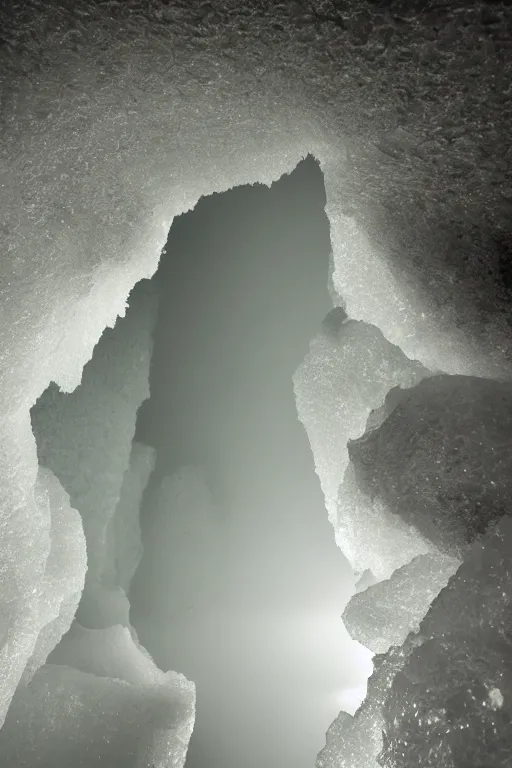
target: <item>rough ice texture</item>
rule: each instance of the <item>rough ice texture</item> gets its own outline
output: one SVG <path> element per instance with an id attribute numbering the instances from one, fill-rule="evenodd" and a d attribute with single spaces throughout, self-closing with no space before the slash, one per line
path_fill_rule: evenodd
<path id="1" fill-rule="evenodd" d="M 456 768 L 472 765 L 506 768 L 510 765 L 510 745 L 512 741 L 512 626 L 510 606 L 512 591 L 510 556 L 512 549 L 512 518 L 507 516 L 483 540 L 474 544 L 461 567 L 435 601 L 421 624 L 418 637 L 406 640 L 407 661 L 392 681 L 384 707 L 384 747 L 378 763 L 385 768 L 408 768 L 413 764 L 427 768 Z"/>
<path id="2" fill-rule="evenodd" d="M 389 578 L 358 593 L 351 598 L 342 616 L 345 626 L 353 638 L 373 652 L 380 654 L 386 652 L 391 645 L 402 645 L 410 631 L 417 631 L 420 622 L 427 612 L 432 602 L 459 566 L 460 560 L 439 554 L 418 555 L 412 562 L 395 571 Z"/>
<path id="3" fill-rule="evenodd" d="M 156 315 L 157 299 L 149 282 L 145 281 L 137 286 L 130 300 L 130 308 L 114 329 L 107 329 L 95 349 L 91 359 L 84 368 L 81 383 L 72 394 L 61 393 L 55 385 L 46 390 L 32 409 L 32 421 L 40 463 L 51 468 L 70 497 L 72 504 L 81 514 L 88 550 L 88 566 L 83 602 L 79 611 L 80 621 L 97 627 L 97 620 L 88 608 L 95 607 L 89 593 L 120 584 L 104 584 L 104 576 L 113 553 L 109 551 L 107 532 L 119 504 L 124 474 L 128 469 L 138 407 L 149 395 L 149 370 L 152 347 L 151 333 Z"/>
<path id="4" fill-rule="evenodd" d="M 32 409 L 32 421 L 40 461 L 56 473 L 44 470 L 63 495 L 57 476 L 83 519 L 83 528 L 75 521 L 83 541 L 84 532 L 89 555 L 84 592 L 71 630 L 61 637 L 70 624 L 78 604 L 64 606 L 67 625 L 57 636 L 54 626 L 51 633 L 46 632 L 26 671 L 32 678 L 28 689 L 19 688 L 11 711 L 30 722 L 31 736 L 21 751 L 16 751 L 16 739 L 21 739 L 18 721 L 9 720 L 0 735 L 0 752 L 7 765 L 30 765 L 67 766 L 69 761 L 84 766 L 121 764 L 127 768 L 166 768 L 183 765 L 194 720 L 195 686 L 174 673 L 163 674 L 138 642 L 129 622 L 129 603 L 123 587 L 127 587 L 140 558 L 141 548 L 138 514 L 141 497 L 155 461 L 152 450 L 132 444 L 137 411 L 149 392 L 149 370 L 157 300 L 152 285 L 145 280 L 131 293 L 129 310 L 113 329 L 105 331 L 83 371 L 81 383 L 72 394 L 60 393 L 54 385 L 47 390 Z M 52 538 L 52 546 L 58 549 L 48 562 L 60 557 L 66 565 L 74 551 L 62 552 L 64 525 Z M 72 704 L 62 711 L 65 686 L 69 686 Z M 49 663 L 33 676 L 35 663 L 42 664 L 50 651 Z M 41 696 L 45 701 L 46 714 L 37 721 L 37 708 L 42 706 Z M 81 718 L 81 729 L 74 721 Z"/>
<path id="5" fill-rule="evenodd" d="M 294 375 L 294 386 L 299 417 L 305 427 L 313 452 L 316 468 L 326 500 L 331 521 L 335 522 L 338 490 L 348 463 L 347 441 L 363 434 L 370 411 L 380 406 L 389 390 L 394 386 L 411 387 L 429 373 L 420 363 L 408 359 L 401 349 L 387 341 L 379 329 L 365 323 L 348 320 L 341 308 L 336 308 L 324 320 L 322 331 L 310 344 L 310 351 Z"/>
<path id="6" fill-rule="evenodd" d="M 69 498 L 52 472 L 46 468 L 39 469 L 36 491 L 41 506 L 46 502 L 51 509 L 50 549 L 43 578 L 40 584 L 40 607 L 38 620 L 34 627 L 41 627 L 35 647 L 24 671 L 22 682 L 25 685 L 29 683 L 35 671 L 45 662 L 48 655 L 71 625 L 75 613 L 83 590 L 87 562 L 85 540 L 79 514 L 76 510 L 70 507 Z"/>
<path id="7" fill-rule="evenodd" d="M 463 562 L 435 599 L 417 631 L 409 634 L 402 646 L 392 646 L 387 653 L 374 657 L 375 670 L 369 681 L 367 697 L 352 720 L 340 715 L 328 734 L 326 746 L 319 756 L 318 766 L 406 768 L 412 765 L 449 768 L 476 765 L 508 766 L 510 761 L 510 700 L 512 692 L 511 650 L 512 646 L 510 552 L 512 541 L 512 520 L 506 512 L 499 520 L 486 524 L 487 532 L 459 549 Z M 504 431 L 510 412 L 510 387 L 495 381 L 464 377 L 440 376 L 426 379 L 407 393 L 382 426 L 366 436 L 371 441 L 412 401 L 416 429 L 408 431 L 409 425 L 402 418 L 399 431 L 387 431 L 389 441 L 381 459 L 384 475 L 399 457 L 403 461 L 402 474 L 395 470 L 395 479 L 407 473 L 406 457 L 416 455 L 418 472 L 414 476 L 424 497 L 430 499 L 440 487 L 456 492 L 468 474 L 476 498 L 487 491 L 486 480 L 497 495 L 485 497 L 490 507 L 497 497 L 505 510 L 510 510 L 509 469 Z M 440 520 L 439 531 L 453 528 L 450 517 Z M 460 516 L 464 519 L 466 495 L 459 494 Z M 369 588 L 367 592 L 386 592 L 385 582 Z M 430 429 L 441 430 L 437 442 L 430 440 Z M 435 445 L 447 450 L 438 463 Z M 411 433 L 417 441 L 413 453 L 409 437 Z M 435 464 L 438 475 L 429 470 L 428 460 Z M 426 392 L 436 392 L 436 397 L 420 397 Z M 414 500 L 409 499 L 410 509 L 415 511 Z M 459 464 L 452 449 L 459 451 Z M 363 601 L 365 592 L 354 599 Z M 396 456 L 401 447 L 404 455 Z"/>
<path id="8" fill-rule="evenodd" d="M 6 768 L 49 768 L 75 766 L 81 768 L 122 766 L 126 768 L 182 768 L 194 720 L 194 686 L 182 676 L 172 672 L 162 676 L 160 682 L 147 681 L 133 685 L 121 678 L 104 677 L 93 659 L 90 674 L 67 666 L 47 664 L 36 673 L 30 685 L 17 691 L 0 736 L 2 764 Z M 103 644 L 97 651 L 101 655 L 105 650 Z M 90 648 L 91 656 L 96 649 Z"/>
<path id="9" fill-rule="evenodd" d="M 388 579 L 394 570 L 407 564 L 415 557 L 437 549 L 410 524 L 402 519 L 381 499 L 372 497 L 361 490 L 357 483 L 354 465 L 350 463 L 339 491 L 337 503 L 337 516 L 335 522 L 335 534 L 337 543 L 349 561 L 355 573 L 362 574 L 369 569 L 376 581 Z"/>
<path id="10" fill-rule="evenodd" d="M 317 757 L 316 768 L 378 768 L 377 757 L 382 747 L 382 730 L 384 723 L 382 708 L 395 673 L 404 664 L 402 648 L 391 648 L 387 656 L 382 655 L 373 657 L 374 670 L 369 679 L 366 698 L 353 716 L 342 711 L 332 723 L 326 735 L 326 745 Z"/>
<path id="11" fill-rule="evenodd" d="M 474 539 L 500 518 L 509 507 L 512 495 L 512 389 L 508 383 L 473 377 L 440 375 L 425 379 L 420 384 L 404 393 L 400 402 L 381 426 L 349 444 L 349 451 L 355 470 L 358 486 L 385 505 L 399 518 L 416 529 L 437 548 L 456 556 Z"/>
<path id="12" fill-rule="evenodd" d="M 25 663 L 34 650 L 34 628 L 40 608 L 38 595 L 49 552 L 50 508 L 36 504 L 37 457 L 28 410 L 52 380 L 72 391 L 105 326 L 113 324 L 134 282 L 153 273 L 173 216 L 191 207 L 201 195 L 258 179 L 268 184 L 310 151 L 321 161 L 325 176 L 333 251 L 332 289 L 335 302 L 345 301 L 349 316 L 377 325 L 388 339 L 432 369 L 476 375 L 510 374 L 510 333 L 504 321 L 510 317 L 509 227 L 512 183 L 508 151 L 511 110 L 507 96 L 512 66 L 508 45 L 511 9 L 508 5 L 460 1 L 435 7 L 422 3 L 330 3 L 318 0 L 303 4 L 226 0 L 219 8 L 199 2 L 103 3 L 29 0 L 25 3 L 3 3 L 0 9 L 1 162 L 0 202 L 3 218 L 0 230 L 0 440 L 2 590 L 0 612 L 4 634 L 0 642 L 0 723 Z"/>

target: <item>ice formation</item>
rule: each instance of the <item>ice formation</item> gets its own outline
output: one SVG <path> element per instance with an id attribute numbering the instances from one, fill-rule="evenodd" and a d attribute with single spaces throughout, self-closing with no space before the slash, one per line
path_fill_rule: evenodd
<path id="1" fill-rule="evenodd" d="M 129 622 L 129 605 L 126 593 L 141 554 L 138 506 L 153 463 L 152 450 L 132 443 L 137 410 L 149 393 L 149 368 L 152 344 L 151 335 L 157 303 L 148 281 L 141 282 L 131 294 L 128 314 L 103 334 L 83 372 L 81 383 L 72 394 L 61 393 L 54 384 L 43 393 L 30 413 L 40 461 L 40 498 L 48 495 L 52 513 L 51 547 L 42 588 L 39 637 L 0 734 L 0 752 L 5 766 L 56 766 L 67 760 L 81 766 L 121 764 L 141 768 L 182 765 L 194 722 L 195 686 L 178 673 L 160 671 L 138 640 Z M 21 738 L 29 722 L 30 739 Z M 44 716 L 37 716 L 44 702 Z"/>
<path id="2" fill-rule="evenodd" d="M 379 327 L 387 340 L 430 369 L 475 376 L 510 375 L 506 241 L 511 197 L 509 150 L 510 9 L 506 3 L 448 3 L 434 7 L 419 3 L 246 3 L 228 0 L 218 8 L 206 3 L 44 3 L 3 4 L 0 11 L 2 111 L 0 206 L 2 213 L 1 309 L 1 554 L 0 725 L 25 668 L 32 674 L 66 626 L 85 573 L 84 543 L 73 508 L 49 472 L 39 470 L 29 411 L 51 382 L 71 393 L 104 329 L 124 314 L 126 297 L 136 281 L 153 273 L 172 218 L 192 206 L 201 195 L 258 179 L 266 183 L 289 170 L 310 150 L 320 160 L 325 177 L 333 250 L 331 285 L 335 303 L 343 303 L 349 317 Z M 43 747 L 45 729 L 60 728 L 69 745 L 79 738 L 85 750 L 92 728 L 102 727 L 105 740 L 126 732 L 126 723 L 141 725 L 138 687 L 63 666 L 45 664 L 17 694 L 1 737 L 4 764 L 32 764 L 36 754 L 44 756 L 39 764 L 55 765 L 54 742 Z M 342 716 L 333 726 L 318 765 L 372 768 L 376 755 L 353 752 L 379 735 L 383 716 L 378 706 L 403 656 L 397 649 L 389 651 L 387 674 L 378 663 L 360 719 Z M 509 757 L 495 749 L 494 728 L 508 736 L 508 668 L 500 681 L 490 673 L 473 700 L 489 706 L 458 722 L 464 743 L 478 752 L 478 715 L 493 745 L 493 766 L 505 766 Z M 396 728 L 411 728 L 398 690 L 387 707 L 385 762 L 422 758 L 425 745 L 442 761 L 445 725 L 429 740 L 424 729 L 406 744 L 389 724 L 396 713 Z M 494 635 L 474 637 L 462 660 L 450 640 L 447 689 L 435 686 L 435 696 L 450 698 L 453 666 L 458 659 L 466 692 L 473 648 L 490 642 L 493 662 L 503 658 Z M 511 588 L 500 576 L 504 589 L 489 608 L 490 632 L 511 637 L 503 615 Z M 342 720 L 359 733 L 357 746 L 346 750 L 335 734 Z M 66 555 L 73 553 L 74 572 L 52 547 L 54 524 L 62 531 Z M 118 720 L 108 723 L 96 707 L 116 704 L 126 695 Z M 334 520 L 334 491 L 343 479 L 336 455 L 328 499 Z M 460 613 L 469 632 L 479 618 L 474 611 Z M 149 763 L 148 753 L 130 741 L 128 751 Z M 424 680 L 426 656 L 409 672 Z M 174 752 L 156 763 L 181 765 L 182 758 Z M 55 707 L 40 706 L 51 690 Z M 473 591 L 460 586 L 460 595 L 471 601 Z M 114 758 L 114 740 L 101 759 Z"/>
<path id="3" fill-rule="evenodd" d="M 428 768 L 441 765 L 451 768 L 468 765 L 490 765 L 503 768 L 510 764 L 512 696 L 512 629 L 510 616 L 512 521 L 507 515 L 492 531 L 471 547 L 460 568 L 434 602 L 419 628 L 418 634 L 408 637 L 401 649 L 402 663 L 388 690 L 383 712 L 383 748 L 379 758 L 379 765 L 405 768 L 415 762 Z"/>
<path id="4" fill-rule="evenodd" d="M 428 378 L 403 394 L 400 401 L 380 427 L 349 443 L 349 453 L 354 466 L 357 485 L 373 497 L 379 499 L 407 524 L 413 525 L 432 545 L 457 557 L 471 541 L 506 513 L 512 493 L 512 392 L 508 382 L 473 377 L 440 375 Z"/>
<path id="5" fill-rule="evenodd" d="M 410 631 L 416 631 L 434 599 L 446 584 L 449 578 L 458 568 L 460 561 L 455 558 L 439 554 L 430 553 L 416 556 L 411 562 L 395 570 L 389 578 L 359 592 L 351 598 L 343 614 L 343 621 L 351 636 L 361 644 L 375 653 L 383 653 L 393 645 L 401 645 Z"/>
<path id="6" fill-rule="evenodd" d="M 411 387 L 430 373 L 420 362 L 409 360 L 399 347 L 389 342 L 377 327 L 349 319 L 342 308 L 338 306 L 325 318 L 321 333 L 311 341 L 309 353 L 293 378 L 299 417 L 306 429 L 315 459 L 316 468 L 326 500 L 331 522 L 336 521 L 338 491 L 348 464 L 347 441 L 363 434 L 369 413 L 381 406 L 389 390 L 396 386 Z"/>
<path id="7" fill-rule="evenodd" d="M 88 563 L 85 587 L 78 615 L 80 622 L 87 626 L 96 626 L 95 601 L 91 596 L 121 586 L 105 583 L 105 574 L 112 559 L 109 544 L 108 530 L 112 526 L 120 497 L 125 473 L 129 466 L 138 407 L 149 395 L 149 370 L 152 346 L 151 335 L 157 308 L 157 297 L 152 292 L 149 281 L 138 283 L 131 297 L 130 310 L 114 329 L 106 329 L 91 358 L 84 368 L 80 385 L 72 394 L 61 393 L 54 384 L 46 390 L 32 409 L 32 422 L 40 464 L 51 469 L 69 494 L 72 505 L 80 512 L 87 544 Z"/>
<path id="8" fill-rule="evenodd" d="M 420 556 L 351 599 L 343 615 L 354 638 L 381 655 L 374 657 L 374 672 L 369 681 L 367 697 L 352 720 L 342 713 L 327 735 L 327 742 L 318 759 L 319 768 L 332 765 L 402 767 L 417 761 L 428 766 L 446 765 L 452 768 L 470 764 L 470 755 L 491 754 L 491 765 L 507 765 L 509 733 L 505 715 L 491 690 L 508 691 L 511 635 L 508 606 L 510 599 L 509 555 L 510 519 L 509 447 L 510 443 L 510 386 L 504 382 L 474 377 L 435 375 L 392 398 L 386 419 L 348 446 L 355 464 L 354 485 L 360 481 L 371 493 L 370 500 L 383 496 L 389 514 L 423 533 L 433 552 Z"/>

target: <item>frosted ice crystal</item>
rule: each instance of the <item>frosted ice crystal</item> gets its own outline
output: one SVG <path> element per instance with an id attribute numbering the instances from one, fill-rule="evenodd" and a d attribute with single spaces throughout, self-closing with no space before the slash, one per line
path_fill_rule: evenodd
<path id="1" fill-rule="evenodd" d="M 46 768 L 71 765 L 88 768 L 92 765 L 107 768 L 118 765 L 140 768 L 175 768 L 182 767 L 194 720 L 194 686 L 176 673 L 163 674 L 159 683 L 148 679 L 133 685 L 123 679 L 101 675 L 101 664 L 95 664 L 93 659 L 90 664 L 82 664 L 92 669 L 91 674 L 65 665 L 45 664 L 34 676 L 30 685 L 17 691 L 0 736 L 2 763 L 6 768 L 32 768 L 36 765 Z M 103 654 L 106 648 L 102 644 L 96 651 Z M 89 646 L 91 657 L 95 649 Z"/>
<path id="2" fill-rule="evenodd" d="M 410 524 L 400 518 L 389 505 L 377 497 L 373 497 L 360 489 L 357 482 L 354 466 L 351 462 L 347 468 L 343 482 L 339 490 L 335 526 L 336 541 L 346 556 L 355 572 L 360 573 L 370 570 L 376 582 L 389 578 L 394 570 L 407 564 L 415 557 L 437 549 Z"/>
<path id="3" fill-rule="evenodd" d="M 512 627 L 510 617 L 512 586 L 510 555 L 512 543 L 512 517 L 506 516 L 485 536 L 471 547 L 459 569 L 435 600 L 420 626 L 417 639 L 408 638 L 403 647 L 407 657 L 406 663 L 394 678 L 384 705 L 384 746 L 378 763 L 385 767 L 408 768 L 412 762 L 430 768 L 441 765 L 451 768 L 468 765 L 489 765 L 504 768 L 510 764 L 510 745 L 512 737 Z"/>
<path id="4" fill-rule="evenodd" d="M 349 451 L 354 467 L 358 487 L 392 511 L 395 517 L 418 531 L 434 546 L 456 556 L 475 538 L 506 513 L 508 502 L 512 495 L 512 391 L 508 383 L 490 379 L 461 376 L 438 375 L 425 379 L 402 395 L 401 400 L 380 427 L 349 443 Z"/>
<path id="5" fill-rule="evenodd" d="M 401 349 L 387 341 L 379 329 L 366 323 L 349 320 L 340 308 L 336 308 L 325 318 L 322 332 L 311 342 L 309 353 L 294 375 L 294 386 L 299 417 L 306 429 L 314 456 L 316 469 L 324 492 L 331 521 L 335 522 L 337 515 L 337 495 L 348 462 L 347 441 L 362 434 L 371 411 L 381 406 L 388 391 L 394 386 L 411 387 L 429 373 L 420 363 L 408 359 Z"/>
<path id="6" fill-rule="evenodd" d="M 52 472 L 46 468 L 39 468 L 36 492 L 40 504 L 47 502 L 51 510 L 50 549 L 43 578 L 40 584 L 40 607 L 38 620 L 36 624 L 40 629 L 35 648 L 25 668 L 22 682 L 27 685 L 35 672 L 45 662 L 48 655 L 71 625 L 75 613 L 83 590 L 86 567 L 86 550 L 83 532 L 78 512 L 70 507 L 69 498 Z"/>
<path id="7" fill-rule="evenodd" d="M 343 613 L 343 621 L 351 636 L 360 643 L 375 653 L 384 653 L 392 645 L 401 645 L 410 631 L 417 631 L 420 622 L 427 612 L 433 600 L 446 584 L 449 578 L 458 568 L 460 561 L 445 555 L 432 553 L 418 556 L 408 564 L 394 571 L 390 578 L 368 588 L 352 597 Z"/>
<path id="8" fill-rule="evenodd" d="M 0 749 L 5 766 L 42 764 L 54 767 L 71 761 L 82 766 L 122 764 L 128 768 L 165 768 L 182 766 L 194 721 L 195 686 L 177 673 L 162 673 L 139 643 L 129 621 L 129 603 L 125 592 L 140 558 L 141 548 L 138 513 L 141 497 L 154 463 L 153 451 L 132 443 L 138 407 L 149 394 L 149 369 L 152 346 L 151 335 L 157 300 L 149 283 L 143 282 L 132 292 L 128 314 L 102 336 L 83 372 L 81 383 L 72 394 L 61 393 L 52 385 L 32 408 L 32 420 L 40 461 L 53 469 L 42 468 L 39 473 L 49 488 L 54 525 L 43 595 L 54 601 L 40 611 L 44 628 L 25 673 L 27 683 L 18 688 L 4 729 L 0 733 Z M 20 749 L 22 723 L 29 721 L 31 738 Z M 75 530 L 59 518 L 72 513 Z M 88 549 L 88 567 L 83 594 L 85 566 L 85 542 Z M 68 509 L 66 490 L 78 512 Z M 45 701 L 45 715 L 37 719 L 37 711 Z M 69 689 L 70 702 L 63 697 Z M 67 631 L 76 612 L 76 620 Z"/>

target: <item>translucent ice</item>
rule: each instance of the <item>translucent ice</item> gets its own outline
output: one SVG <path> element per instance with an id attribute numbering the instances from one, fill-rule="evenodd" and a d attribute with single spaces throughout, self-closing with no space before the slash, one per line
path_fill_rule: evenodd
<path id="1" fill-rule="evenodd" d="M 121 586 L 113 583 L 107 585 L 104 581 L 111 557 L 107 533 L 120 499 L 124 475 L 129 465 L 138 407 L 149 394 L 149 369 L 152 345 L 151 335 L 157 304 L 148 282 L 138 285 L 131 297 L 129 310 L 113 329 L 106 330 L 84 369 L 81 383 L 72 394 L 61 393 L 55 385 L 45 391 L 32 410 L 32 424 L 37 443 L 40 464 L 51 468 L 69 494 L 72 505 L 81 513 L 88 551 L 88 567 L 83 600 L 80 609 L 80 621 L 98 626 L 94 611 L 95 596 L 106 586 Z M 105 595 L 103 606 L 109 601 L 118 602 L 123 596 Z"/>
<path id="2" fill-rule="evenodd" d="M 350 463 L 339 491 L 337 503 L 337 515 L 335 525 L 336 541 L 348 559 L 355 573 L 360 574 L 370 570 L 376 582 L 389 578 L 394 570 L 407 564 L 416 556 L 436 550 L 435 546 L 424 537 L 410 524 L 400 518 L 384 501 L 361 490 L 358 485 L 354 465 Z"/>
<path id="3" fill-rule="evenodd" d="M 370 411 L 381 406 L 388 391 L 395 386 L 411 387 L 427 375 L 428 371 L 416 361 L 410 361 L 400 349 L 387 341 L 379 329 L 374 326 L 348 319 L 341 308 L 336 308 L 325 318 L 322 332 L 311 341 L 309 353 L 293 377 L 298 414 L 307 431 L 314 456 L 316 469 L 324 492 L 331 521 L 336 522 L 338 490 L 348 463 L 347 440 L 363 434 Z"/>
<path id="4" fill-rule="evenodd" d="M 504 768 L 510 764 L 510 746 L 512 738 L 512 629 L 510 617 L 512 586 L 510 555 L 512 544 L 512 518 L 506 515 L 492 531 L 472 546 L 460 568 L 437 598 L 420 626 L 418 638 L 409 637 L 403 647 L 407 656 L 406 663 L 393 679 L 384 706 L 384 745 L 379 760 L 379 765 L 405 768 L 417 764 L 430 768 L 442 765 L 448 768 L 470 765 L 486 765 Z"/>
<path id="5" fill-rule="evenodd" d="M 27 684 L 31 679 L 35 671 L 45 662 L 48 655 L 71 625 L 75 613 L 83 590 L 86 567 L 86 548 L 79 513 L 70 507 L 69 498 L 52 472 L 45 468 L 40 468 L 36 488 L 39 505 L 48 504 L 51 511 L 50 548 L 43 579 L 40 584 L 40 607 L 38 620 L 34 627 L 40 627 L 37 643 L 24 671 L 23 683 Z"/>
<path id="6" fill-rule="evenodd" d="M 149 676 L 142 682 L 135 684 L 101 674 L 101 667 L 93 658 L 90 664 L 83 663 L 95 671 L 89 673 L 66 666 L 45 664 L 34 676 L 30 685 L 17 691 L 0 736 L 2 764 L 6 768 L 52 768 L 72 765 L 81 768 L 122 766 L 126 768 L 177 768 L 183 764 L 194 718 L 194 686 L 182 676 L 172 672 L 163 674 L 157 682 Z M 105 653 L 105 645 L 97 649 L 89 645 L 89 656 Z M 124 650 L 118 644 L 110 647 L 111 652 Z"/>
<path id="7" fill-rule="evenodd" d="M 446 584 L 449 578 L 458 568 L 460 561 L 445 555 L 432 553 L 418 556 L 408 564 L 394 571 L 390 578 L 368 588 L 352 597 L 343 614 L 343 621 L 351 636 L 360 643 L 375 653 L 384 653 L 392 645 L 401 645 L 409 633 L 418 629 L 419 623 L 427 612 L 433 600 Z"/>

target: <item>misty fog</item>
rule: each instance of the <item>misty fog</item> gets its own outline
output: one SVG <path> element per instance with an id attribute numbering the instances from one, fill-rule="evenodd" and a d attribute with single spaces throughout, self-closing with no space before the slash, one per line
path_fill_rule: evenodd
<path id="1" fill-rule="evenodd" d="M 139 411 L 136 439 L 157 448 L 157 465 L 144 499 L 141 520 L 145 553 L 130 591 L 131 619 L 142 641 L 162 668 L 181 671 L 197 684 L 197 716 L 186 768 L 312 768 L 329 724 L 340 709 L 343 690 L 359 685 L 363 676 L 357 648 L 342 627 L 340 616 L 354 582 L 350 569 L 334 541 L 306 434 L 296 415 L 292 376 L 331 305 L 327 289 L 330 243 L 322 172 L 314 159 L 308 156 L 293 172 L 268 188 L 262 185 L 246 186 L 201 199 L 194 210 L 174 220 L 155 281 L 161 294 L 150 380 L 151 396 Z"/>

